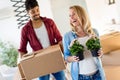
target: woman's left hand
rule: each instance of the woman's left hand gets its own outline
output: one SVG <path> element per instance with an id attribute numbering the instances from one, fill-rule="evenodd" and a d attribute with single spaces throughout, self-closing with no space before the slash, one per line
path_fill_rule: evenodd
<path id="1" fill-rule="evenodd" d="M 98 49 L 98 56 L 101 57 L 103 56 L 103 52 L 101 48 L 99 51 Z"/>

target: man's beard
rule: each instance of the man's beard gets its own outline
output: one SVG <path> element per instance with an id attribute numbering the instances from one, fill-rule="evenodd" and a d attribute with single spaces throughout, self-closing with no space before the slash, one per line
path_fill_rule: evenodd
<path id="1" fill-rule="evenodd" d="M 40 17 L 38 18 L 34 18 L 32 19 L 36 21 L 40 19 Z"/>
<path id="2" fill-rule="evenodd" d="M 34 18 L 32 19 L 36 21 L 40 19 L 41 18 Z"/>
<path id="3" fill-rule="evenodd" d="M 35 17 L 39 15 L 35 15 L 34 17 L 33 15 L 33 20 L 35 20 L 36 21 L 40 19 L 40 15 L 39 17 Z"/>

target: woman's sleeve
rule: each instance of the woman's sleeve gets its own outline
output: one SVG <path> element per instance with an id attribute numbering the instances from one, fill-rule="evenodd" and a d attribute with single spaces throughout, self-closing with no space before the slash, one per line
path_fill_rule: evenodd
<path id="1" fill-rule="evenodd" d="M 68 55 L 69 57 L 71 55 L 69 49 L 69 45 L 70 41 L 68 35 L 66 33 L 63 37 L 62 44 L 63 42 L 63 47 L 64 57 L 67 62 Z"/>

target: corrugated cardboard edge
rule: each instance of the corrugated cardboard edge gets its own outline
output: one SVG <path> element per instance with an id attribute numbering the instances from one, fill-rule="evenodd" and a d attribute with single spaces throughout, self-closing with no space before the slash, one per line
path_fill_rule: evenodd
<path id="1" fill-rule="evenodd" d="M 21 76 L 18 78 L 21 78 L 17 80 L 26 80 L 25 77 L 25 76 L 21 67 L 20 62 L 18 65 L 18 75 Z M 21 75 L 19 75 L 19 74 L 20 74 Z"/>

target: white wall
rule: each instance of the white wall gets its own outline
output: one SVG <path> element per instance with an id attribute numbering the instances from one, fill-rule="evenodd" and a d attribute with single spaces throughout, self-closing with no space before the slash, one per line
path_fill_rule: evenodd
<path id="1" fill-rule="evenodd" d="M 40 15 L 44 17 L 48 17 L 53 19 L 53 16 L 51 8 L 50 0 L 37 0 L 39 4 L 40 10 Z"/>
<path id="2" fill-rule="evenodd" d="M 119 18 L 120 19 L 120 0 L 115 0 L 116 2 L 117 9 Z M 120 20 L 118 21 L 120 22 Z"/>
<path id="3" fill-rule="evenodd" d="M 112 24 L 112 19 L 115 19 L 116 23 L 120 23 L 120 16 L 118 14 L 118 8 L 117 10 L 118 6 L 115 4 L 117 3 L 110 5 L 109 6 L 106 0 L 86 0 L 86 2 L 88 10 L 90 17 L 93 27 L 97 29 L 99 31 L 100 35 L 102 35 L 105 28 L 106 27 L 110 24 Z"/>
<path id="4" fill-rule="evenodd" d="M 0 3 L 0 40 L 2 40 L 4 42 L 8 42 L 9 41 L 15 45 L 17 47 L 19 39 L 19 31 L 21 31 L 17 28 L 17 24 L 15 16 L 14 18 L 15 14 L 13 11 L 14 9 L 12 6 L 12 2 L 9 1 L 11 0 L 5 0 L 1 2 Z"/>
<path id="5" fill-rule="evenodd" d="M 0 28 L 1 26 L 0 33 L 0 40 L 4 41 L 5 42 L 9 41 L 15 45 L 17 44 L 18 46 L 18 43 L 20 35 L 19 32 L 20 34 L 20 29 L 17 28 L 17 23 L 15 18 L 14 17 L 12 18 L 12 17 L 4 20 L 0 20 L 0 26 L 1 24 Z"/>

